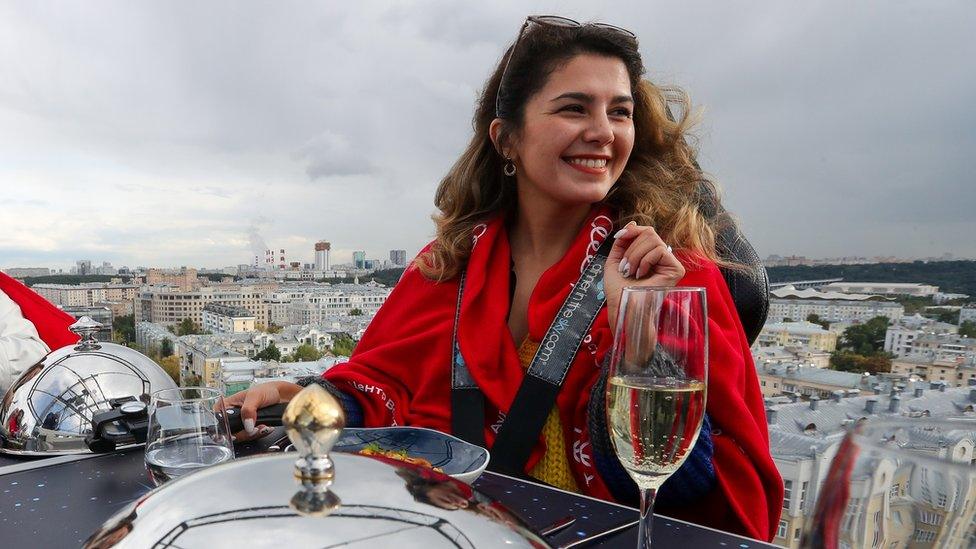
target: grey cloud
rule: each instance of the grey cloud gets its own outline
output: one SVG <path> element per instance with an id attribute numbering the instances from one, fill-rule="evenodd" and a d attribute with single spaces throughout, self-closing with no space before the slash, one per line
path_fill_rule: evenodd
<path id="1" fill-rule="evenodd" d="M 14 207 L 18 206 L 39 207 L 44 207 L 50 205 L 49 201 L 38 199 L 22 199 L 0 198 L 0 206 L 7 206 Z"/>
<path id="2" fill-rule="evenodd" d="M 308 162 L 306 172 L 311 180 L 334 176 L 359 175 L 370 173 L 373 168 L 370 161 L 361 150 L 356 150 L 351 142 L 340 134 L 326 131 L 316 136 L 300 150 L 299 157 Z"/>
<path id="3" fill-rule="evenodd" d="M 71 205 L 93 194 L 130 202 L 133 226 L 128 232 L 99 224 L 104 212 L 97 201 L 85 201 L 94 240 L 105 251 L 114 243 L 131 255 L 143 239 L 187 242 L 181 251 L 156 250 L 140 262 L 234 264 L 248 261 L 253 248 L 298 246 L 302 255 L 315 238 L 329 238 L 338 249 L 366 249 L 378 257 L 388 248 L 418 249 L 430 237 L 433 189 L 471 136 L 470 120 L 477 92 L 528 13 L 551 13 L 549 2 L 468 3 L 445 0 L 416 0 L 396 3 L 111 3 L 94 12 L 86 2 L 0 4 L 0 170 L 15 165 L 29 175 L 67 184 L 59 197 L 31 195 L 26 184 L 0 202 L 7 209 L 19 201 L 44 201 L 52 216 L 77 216 Z M 972 179 L 976 146 L 976 73 L 964 69 L 976 54 L 976 12 L 971 3 L 907 4 L 842 2 L 734 4 L 694 2 L 579 2 L 561 4 L 559 13 L 581 20 L 602 20 L 629 28 L 638 34 L 652 80 L 683 85 L 706 112 L 700 129 L 703 166 L 724 186 L 727 205 L 737 214 L 760 253 L 929 255 L 938 244 L 959 255 L 976 256 L 976 243 L 963 235 L 976 233 Z M 69 262 L 85 249 L 67 241 L 43 260 Z M 0 186 L 14 181 L 1 170 Z M 85 182 L 89 194 L 71 190 Z"/>

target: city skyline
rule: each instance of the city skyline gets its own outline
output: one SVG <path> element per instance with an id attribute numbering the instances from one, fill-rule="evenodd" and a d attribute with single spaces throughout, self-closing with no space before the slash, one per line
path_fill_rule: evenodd
<path id="1" fill-rule="evenodd" d="M 356 249 L 383 260 L 388 249 L 405 249 L 409 259 L 432 238 L 433 190 L 470 138 L 470 119 L 477 92 L 528 13 L 551 12 L 546 2 L 467 5 L 441 1 L 420 1 L 391 6 L 368 2 L 337 6 L 306 5 L 299 10 L 221 2 L 195 5 L 109 3 L 96 13 L 81 1 L 53 6 L 0 2 L 0 111 L 0 267 L 68 266 L 83 258 L 123 265 L 216 267 L 249 263 L 259 242 L 301 253 L 301 263 L 309 262 L 318 237 L 332 241 L 334 263 L 347 262 Z M 685 2 L 647 6 L 637 2 L 572 2 L 560 7 L 563 16 L 622 24 L 637 33 L 652 82 L 681 85 L 705 111 L 697 132 L 701 163 L 722 187 L 726 204 L 760 255 L 940 257 L 976 257 L 976 190 L 966 182 L 974 170 L 976 74 L 959 70 L 976 51 L 976 9 L 964 2 L 944 2 L 936 8 L 873 2 L 850 5 L 839 0 L 795 7 L 769 2 L 747 8 Z"/>
<path id="2" fill-rule="evenodd" d="M 761 259 L 766 264 L 773 262 L 773 266 L 793 264 L 814 264 L 833 265 L 867 263 L 882 263 L 920 261 L 976 261 L 976 259 L 968 257 L 957 257 L 952 254 L 944 254 L 940 256 L 910 257 L 884 256 L 871 256 L 808 257 L 804 256 L 771 254 Z M 105 266 L 111 267 L 117 270 L 124 267 L 130 269 L 151 268 L 168 269 L 193 268 L 207 270 L 218 270 L 245 265 L 254 265 L 253 256 L 250 261 L 223 265 L 211 264 L 196 265 L 185 262 L 178 262 L 174 264 L 161 264 L 157 263 L 143 264 L 121 262 L 117 264 L 97 258 L 78 258 L 68 263 L 24 264 L 7 264 L 0 262 L 0 269 L 46 268 L 68 272 L 75 269 L 80 261 L 89 261 L 93 270 Z M 346 250 L 338 250 L 340 255 L 334 256 L 329 263 L 332 268 L 355 266 L 352 255 L 361 248 L 350 248 Z M 302 256 L 298 259 L 286 250 L 288 263 L 298 261 L 303 269 L 307 264 L 314 270 L 324 270 L 317 268 L 314 248 L 311 253 Z M 372 252 L 367 250 L 365 259 L 369 261 L 388 262 L 394 267 L 398 267 L 388 257 L 390 252 L 405 251 L 401 249 L 389 249 L 382 252 Z M 414 257 L 407 253 L 406 258 L 408 263 Z M 264 267 L 264 261 L 259 260 L 260 267 Z M 344 261 L 335 257 L 348 259 Z M 786 260 L 796 260 L 792 263 Z"/>

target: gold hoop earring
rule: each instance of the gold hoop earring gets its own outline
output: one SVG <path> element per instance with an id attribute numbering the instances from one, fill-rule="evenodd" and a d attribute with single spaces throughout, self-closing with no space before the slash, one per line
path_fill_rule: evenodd
<path id="1" fill-rule="evenodd" d="M 511 158 L 506 158 L 506 162 L 503 168 L 504 175 L 508 177 L 512 177 L 516 175 L 517 169 L 515 164 Z"/>

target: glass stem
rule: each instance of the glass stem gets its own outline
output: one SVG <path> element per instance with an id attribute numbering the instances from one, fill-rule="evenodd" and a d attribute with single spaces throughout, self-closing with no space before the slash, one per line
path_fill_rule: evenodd
<path id="1" fill-rule="evenodd" d="M 651 549 L 653 510 L 654 503 L 658 487 L 640 488 L 640 516 L 638 536 L 638 549 Z"/>

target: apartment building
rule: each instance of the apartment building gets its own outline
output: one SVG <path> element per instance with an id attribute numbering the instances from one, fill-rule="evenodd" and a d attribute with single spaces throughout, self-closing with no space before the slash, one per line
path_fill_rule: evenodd
<path id="1" fill-rule="evenodd" d="M 50 302 L 59 306 L 74 306 L 89 307 L 109 303 L 131 303 L 139 293 L 139 286 L 133 284 L 87 283 L 75 285 L 42 283 L 32 286 L 33 290 Z"/>
<path id="2" fill-rule="evenodd" d="M 755 347 L 751 350 L 754 360 L 757 364 L 764 363 L 793 363 L 807 365 L 819 368 L 828 368 L 831 353 L 829 352 L 815 350 L 800 346 L 782 346 L 768 345 L 770 346 Z"/>
<path id="3" fill-rule="evenodd" d="M 241 307 L 231 306 L 219 303 L 208 303 L 203 307 L 202 324 L 204 330 L 214 333 L 242 333 L 255 331 L 256 316 Z"/>
<path id="4" fill-rule="evenodd" d="M 246 360 L 244 356 L 223 346 L 212 335 L 194 335 L 177 337 L 175 350 L 180 359 L 180 385 L 192 385 L 198 383 L 211 388 L 221 388 L 220 365 L 221 360 L 235 357 Z"/>
<path id="5" fill-rule="evenodd" d="M 135 343 L 143 349 L 148 350 L 152 348 L 161 348 L 163 340 L 168 339 L 174 344 L 174 351 L 177 336 L 161 325 L 147 322 L 137 321 L 135 324 Z"/>
<path id="6" fill-rule="evenodd" d="M 172 270 L 151 268 L 146 271 L 146 284 L 151 286 L 164 285 L 173 286 L 177 288 L 181 291 L 191 291 L 201 286 L 197 270 L 193 268 L 182 267 L 180 270 Z"/>
<path id="7" fill-rule="evenodd" d="M 884 350 L 897 356 L 905 356 L 910 355 L 914 352 L 916 339 L 925 335 L 948 334 L 954 334 L 958 332 L 958 326 L 932 320 L 917 314 L 910 317 L 905 317 L 890 326 L 886 333 Z"/>
<path id="8" fill-rule="evenodd" d="M 756 362 L 756 370 L 763 396 L 768 397 L 789 394 L 810 398 L 829 399 L 838 395 L 849 396 L 874 393 L 872 387 L 874 379 L 857 373 L 838 371 L 793 363 L 762 363 Z"/>
<path id="9" fill-rule="evenodd" d="M 835 291 L 845 293 L 852 293 L 895 296 L 893 295 L 899 295 L 919 297 L 931 297 L 938 293 L 940 287 L 932 285 L 913 283 L 856 282 L 834 282 L 824 286 L 822 289 L 826 291 Z"/>
<path id="10" fill-rule="evenodd" d="M 151 287 L 141 292 L 136 300 L 136 319 L 164 325 L 174 325 L 189 317 L 198 326 L 203 326 L 203 308 L 210 303 L 218 303 L 234 307 L 242 308 L 255 317 L 264 319 L 268 317 L 265 296 L 269 289 L 269 284 L 261 285 L 219 285 L 203 287 L 187 292 L 173 286 L 165 286 Z M 272 283 L 270 290 L 277 286 Z"/>
<path id="11" fill-rule="evenodd" d="M 801 347 L 822 352 L 835 351 L 839 334 L 810 322 L 802 321 L 800 322 L 767 322 L 764 326 L 756 341 L 755 346 L 760 347 L 773 346 L 784 347 L 788 346 Z"/>
<path id="12" fill-rule="evenodd" d="M 972 338 L 949 333 L 937 334 L 933 333 L 919 336 L 913 340 L 909 355 L 918 356 L 947 360 L 957 360 L 967 364 L 976 364 L 976 338 Z"/>
<path id="13" fill-rule="evenodd" d="M 960 308 L 959 321 L 959 325 L 965 322 L 976 322 L 976 305 L 967 305 Z"/>
<path id="14" fill-rule="evenodd" d="M 957 387 L 966 386 L 972 381 L 976 381 L 976 364 L 955 358 L 937 358 L 914 355 L 896 358 L 891 361 L 891 373 L 907 377 L 914 376 L 919 379 L 931 382 L 944 382 L 950 387 Z"/>
<path id="15" fill-rule="evenodd" d="M 908 394 L 887 394 L 784 404 L 768 404 L 766 410 L 772 457 L 784 481 L 784 508 L 773 543 L 786 547 L 799 547 L 802 534 L 812 517 L 815 503 L 846 430 L 857 421 L 914 417 L 944 418 L 971 415 L 976 405 L 976 385 L 954 389 L 940 385 L 929 389 L 918 387 Z M 846 547 L 961 547 L 972 534 L 976 495 L 976 484 L 967 478 L 950 490 L 944 476 L 918 462 L 881 458 L 869 469 L 856 469 L 851 472 L 851 492 L 841 530 L 841 544 Z M 976 438 L 971 430 L 954 432 L 946 437 L 933 436 L 919 428 L 910 432 L 912 452 L 949 457 L 954 461 L 968 464 L 973 462 Z"/>
<path id="16" fill-rule="evenodd" d="M 290 302 L 287 307 L 287 315 L 288 323 L 297 325 L 322 323 L 333 317 L 348 315 L 356 310 L 363 315 L 372 316 L 376 313 L 388 297 L 393 289 L 377 285 L 355 285 L 341 284 L 323 288 L 315 288 Z"/>

